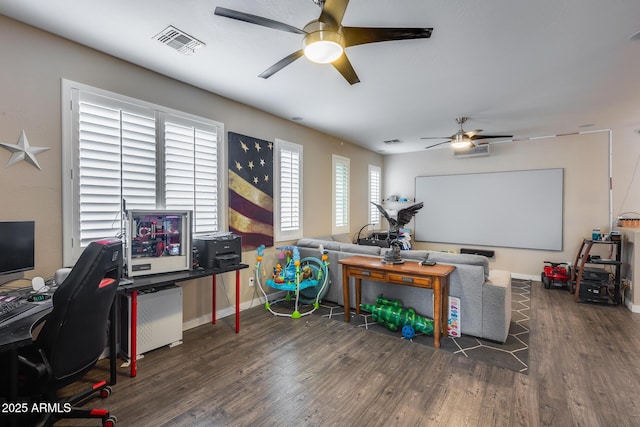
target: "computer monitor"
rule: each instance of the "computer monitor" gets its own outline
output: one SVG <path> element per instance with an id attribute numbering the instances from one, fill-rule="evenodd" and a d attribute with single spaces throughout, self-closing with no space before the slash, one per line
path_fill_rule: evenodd
<path id="1" fill-rule="evenodd" d="M 35 269 L 35 221 L 12 221 L 10 222 L 0 222 L 0 276 Z"/>

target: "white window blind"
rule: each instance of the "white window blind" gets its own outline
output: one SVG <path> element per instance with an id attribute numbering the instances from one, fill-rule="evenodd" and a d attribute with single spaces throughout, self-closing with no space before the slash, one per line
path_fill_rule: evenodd
<path id="1" fill-rule="evenodd" d="M 333 234 L 345 233 L 349 232 L 349 196 L 350 160 L 344 157 L 333 155 L 332 161 L 333 165 Z"/>
<path id="2" fill-rule="evenodd" d="M 224 133 L 222 124 L 213 121 L 64 80 L 63 85 L 63 106 L 72 106 L 67 110 L 63 108 L 63 193 L 63 260 L 66 265 L 72 265 L 90 242 L 101 238 L 120 236 L 122 229 L 122 203 L 125 199 L 127 209 L 165 209 L 193 211 L 193 233 L 208 233 L 219 231 L 222 224 L 219 187 L 223 171 L 219 163 L 222 156 L 218 137 Z"/>
<path id="3" fill-rule="evenodd" d="M 124 197 L 131 208 L 142 208 L 155 207 L 156 191 L 155 151 L 155 120 L 152 111 L 145 115 L 136 114 L 112 107 L 81 101 L 79 105 L 79 147 L 78 151 L 79 163 L 78 177 L 79 185 L 79 225 L 80 243 L 83 248 L 95 239 L 119 235 L 121 228 L 121 204 Z"/>
<path id="4" fill-rule="evenodd" d="M 289 240 L 303 237 L 302 224 L 302 208 L 303 204 L 302 195 L 302 156 L 303 150 L 301 145 L 295 144 L 280 140 L 276 140 L 276 149 L 275 168 L 278 172 L 276 190 L 276 202 L 277 208 L 275 213 L 276 219 L 276 241 Z"/>
<path id="5" fill-rule="evenodd" d="M 217 132 L 215 128 L 206 131 L 195 127 L 166 121 L 164 125 L 165 129 L 165 202 L 167 209 L 182 210 L 193 210 L 194 233 L 204 233 L 218 230 L 218 199 L 217 195 L 218 177 Z"/>
<path id="6" fill-rule="evenodd" d="M 379 204 L 381 203 L 381 170 L 380 166 L 370 165 L 368 166 L 369 178 L 369 202 L 373 202 Z M 370 203 L 369 204 L 369 223 L 373 225 L 380 225 L 380 213 L 377 207 Z"/>

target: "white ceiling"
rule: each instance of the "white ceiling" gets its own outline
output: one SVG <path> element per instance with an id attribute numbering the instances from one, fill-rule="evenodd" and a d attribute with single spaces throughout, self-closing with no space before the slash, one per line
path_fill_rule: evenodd
<path id="1" fill-rule="evenodd" d="M 256 76 L 279 60 L 302 47 L 302 36 L 213 15 L 216 5 L 269 18 L 300 28 L 320 15 L 320 8 L 311 0 L 112 0 L 99 2 L 82 0 L 1 0 L 0 13 L 71 40 L 201 88 L 288 119 L 301 116 L 301 124 L 384 153 L 416 152 L 437 141 L 419 140 L 425 136 L 448 136 L 459 130 L 454 118 L 463 115 L 470 116 L 464 130 L 483 129 L 486 134 L 511 134 L 518 138 L 627 126 L 640 126 L 640 40 L 629 39 L 640 30 L 640 0 L 541 0 L 529 1 L 497 0 L 351 0 L 343 20 L 345 26 L 434 27 L 431 39 L 386 42 L 350 47 L 346 52 L 361 82 L 351 87 L 332 66 L 313 64 L 303 57 L 266 80 Z M 170 24 L 207 44 L 192 55 L 183 55 L 152 38 Z M 402 144 L 388 145 L 383 140 L 400 139 Z"/>

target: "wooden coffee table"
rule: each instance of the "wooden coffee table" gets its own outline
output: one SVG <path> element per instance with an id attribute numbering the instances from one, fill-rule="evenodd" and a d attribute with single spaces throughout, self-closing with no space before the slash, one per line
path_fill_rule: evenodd
<path id="1" fill-rule="evenodd" d="M 449 283 L 449 276 L 455 270 L 455 266 L 442 264 L 437 264 L 433 266 L 421 266 L 418 262 L 406 261 L 401 264 L 383 264 L 381 258 L 365 256 L 352 256 L 338 261 L 342 266 L 342 283 L 345 309 L 344 322 L 350 322 L 350 277 L 355 279 L 355 306 L 356 314 L 360 314 L 361 292 L 362 279 L 401 285 L 432 289 L 434 297 L 434 346 L 440 349 L 440 338 L 447 335 Z"/>

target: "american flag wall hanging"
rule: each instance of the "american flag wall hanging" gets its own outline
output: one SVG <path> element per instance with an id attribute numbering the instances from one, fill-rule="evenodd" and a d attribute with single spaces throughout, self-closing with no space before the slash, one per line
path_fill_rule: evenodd
<path id="1" fill-rule="evenodd" d="M 263 140 L 231 132 L 228 134 L 229 184 L 229 228 L 231 232 L 242 236 L 242 250 L 252 250 L 263 244 L 267 247 L 273 246 L 274 237 L 273 226 L 273 143 Z"/>

